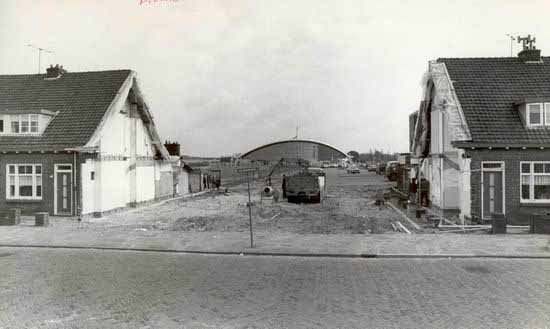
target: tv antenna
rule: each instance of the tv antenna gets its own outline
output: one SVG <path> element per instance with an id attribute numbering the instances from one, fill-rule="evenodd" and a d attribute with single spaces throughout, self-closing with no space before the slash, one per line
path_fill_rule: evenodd
<path id="1" fill-rule="evenodd" d="M 50 53 L 54 53 L 54 51 L 44 48 L 39 47 L 32 44 L 28 44 L 25 46 L 30 47 L 38 51 L 38 73 L 40 73 L 41 67 L 41 58 L 42 52 Z"/>
<path id="2" fill-rule="evenodd" d="M 510 38 L 510 57 L 513 57 L 513 43 L 516 39 L 517 38 L 509 34 L 505 34 Z"/>
<path id="3" fill-rule="evenodd" d="M 522 37 L 518 36 L 517 39 L 518 43 L 523 43 L 523 50 L 533 50 L 537 48 L 534 45 L 535 41 L 536 43 L 536 39 L 535 37 L 531 38 L 530 34 L 526 37 Z"/>

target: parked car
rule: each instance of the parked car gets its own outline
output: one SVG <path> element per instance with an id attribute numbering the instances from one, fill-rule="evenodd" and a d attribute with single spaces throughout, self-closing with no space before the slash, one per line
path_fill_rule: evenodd
<path id="1" fill-rule="evenodd" d="M 375 164 L 371 164 L 367 166 L 367 170 L 370 172 L 376 172 L 378 170 L 378 166 Z"/>
<path id="2" fill-rule="evenodd" d="M 385 171 L 385 176 L 391 181 L 396 181 L 398 177 L 399 167 L 399 162 L 397 161 L 389 161 L 386 166 Z"/>
<path id="3" fill-rule="evenodd" d="M 347 173 L 350 174 L 358 174 L 360 173 L 360 169 L 356 166 L 354 165 L 352 165 L 347 168 Z"/>
<path id="4" fill-rule="evenodd" d="M 323 169 L 319 167 L 311 167 L 307 168 L 307 171 L 311 173 L 320 175 L 324 175 L 324 173 L 325 173 Z"/>

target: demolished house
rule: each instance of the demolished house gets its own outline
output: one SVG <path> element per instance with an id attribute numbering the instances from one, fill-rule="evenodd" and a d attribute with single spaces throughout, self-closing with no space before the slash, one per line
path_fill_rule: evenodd
<path id="1" fill-rule="evenodd" d="M 534 39 L 525 38 L 524 47 L 517 57 L 495 58 L 443 58 L 430 62 L 423 84 L 424 92 L 419 110 L 409 118 L 415 118 L 414 131 L 411 135 L 411 152 L 420 161 L 415 175 L 419 178 L 425 177 L 429 182 L 431 205 L 445 212 L 453 212 L 464 218 L 476 221 L 491 219 L 494 214 L 505 214 L 508 224 L 527 224 L 528 214 L 550 212 L 550 57 L 540 57 L 540 51 L 533 46 Z"/>

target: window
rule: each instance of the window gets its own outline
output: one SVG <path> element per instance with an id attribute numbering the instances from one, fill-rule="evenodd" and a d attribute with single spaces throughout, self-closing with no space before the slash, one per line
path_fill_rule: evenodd
<path id="1" fill-rule="evenodd" d="M 521 162 L 521 202 L 550 202 L 550 162 Z"/>
<path id="2" fill-rule="evenodd" d="M 33 133 L 37 133 L 38 131 L 38 115 L 30 115 L 30 122 L 29 120 L 30 128 L 30 132 Z"/>
<path id="3" fill-rule="evenodd" d="M 6 177 L 7 181 L 7 199 L 35 199 L 39 200 L 42 199 L 42 169 L 41 165 L 31 164 L 7 164 L 7 173 Z"/>
<path id="4" fill-rule="evenodd" d="M 542 106 L 541 102 L 536 104 L 528 104 L 527 107 L 527 124 L 530 126 L 539 126 L 543 125 L 543 115 Z"/>
<path id="5" fill-rule="evenodd" d="M 29 115 L 20 115 L 20 127 L 21 133 L 28 133 L 29 131 Z"/>
<path id="6" fill-rule="evenodd" d="M 12 115 L 10 116 L 11 126 L 11 133 L 20 133 L 20 131 L 19 126 L 20 128 L 19 121 L 19 116 L 17 115 Z"/>
<path id="7" fill-rule="evenodd" d="M 550 103 L 546 103 L 544 104 L 545 108 L 545 125 L 550 126 Z"/>
<path id="8" fill-rule="evenodd" d="M 23 134 L 27 134 L 31 133 L 34 134 L 39 133 L 39 114 L 25 114 L 21 115 L 10 115 L 0 116 L 0 133 Z M 4 131 L 3 121 L 9 122 L 8 128 Z"/>

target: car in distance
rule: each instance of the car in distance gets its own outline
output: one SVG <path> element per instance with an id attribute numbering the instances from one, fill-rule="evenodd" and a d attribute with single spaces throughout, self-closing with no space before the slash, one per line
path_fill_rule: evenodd
<path id="1" fill-rule="evenodd" d="M 378 166 L 375 164 L 371 164 L 367 166 L 367 171 L 372 172 L 376 172 L 378 170 Z"/>
<path id="2" fill-rule="evenodd" d="M 398 177 L 399 169 L 399 162 L 397 161 L 389 161 L 386 166 L 385 171 L 385 176 L 391 181 L 396 181 Z"/>
<path id="3" fill-rule="evenodd" d="M 322 175 L 324 174 L 324 170 L 322 168 L 318 167 L 310 167 L 306 169 L 308 170 L 307 171 L 314 174 Z"/>
<path id="4" fill-rule="evenodd" d="M 356 166 L 354 165 L 352 165 L 347 168 L 347 173 L 350 174 L 358 174 L 360 173 L 360 169 Z"/>

